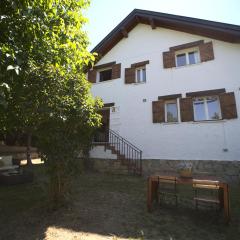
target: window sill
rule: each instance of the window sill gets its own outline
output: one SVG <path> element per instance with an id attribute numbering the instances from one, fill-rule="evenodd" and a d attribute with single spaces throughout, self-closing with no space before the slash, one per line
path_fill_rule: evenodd
<path id="1" fill-rule="evenodd" d="M 180 122 L 164 122 L 161 124 L 166 125 L 171 125 L 180 124 Z"/>
<path id="2" fill-rule="evenodd" d="M 139 85 L 146 84 L 146 82 L 140 82 L 130 83 L 128 84 L 124 82 L 124 85 L 132 86 Z"/>
<path id="3" fill-rule="evenodd" d="M 119 78 L 115 79 L 113 79 L 105 81 L 100 82 L 92 83 L 92 85 L 103 84 L 115 81 L 116 80 L 121 79 Z"/>
<path id="4" fill-rule="evenodd" d="M 209 120 L 195 121 L 191 122 L 194 124 L 205 123 L 219 123 L 226 122 L 226 120 L 224 119 L 221 119 L 217 120 Z"/>
<path id="5" fill-rule="evenodd" d="M 200 63 L 190 64 L 185 65 L 181 66 L 177 66 L 173 68 L 175 69 L 179 69 L 187 67 L 197 66 L 202 64 L 204 62 L 198 62 Z"/>
<path id="6" fill-rule="evenodd" d="M 175 125 L 183 123 L 188 124 L 188 123 L 197 124 L 206 124 L 211 123 L 209 124 L 214 123 L 223 123 L 228 121 L 225 119 L 221 119 L 219 120 L 206 120 L 200 121 L 184 122 L 163 122 L 159 124 L 166 125 Z"/>
<path id="7" fill-rule="evenodd" d="M 135 82 L 137 83 L 132 83 L 132 85 L 137 85 L 146 84 L 146 82 Z"/>

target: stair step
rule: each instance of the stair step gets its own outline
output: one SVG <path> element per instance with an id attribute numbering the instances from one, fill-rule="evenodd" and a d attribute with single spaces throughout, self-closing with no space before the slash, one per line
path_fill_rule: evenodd
<path id="1" fill-rule="evenodd" d="M 125 160 L 126 159 L 124 155 L 122 154 L 118 154 L 118 159 L 123 160 Z"/>
<path id="2" fill-rule="evenodd" d="M 106 148 L 111 150 L 115 150 L 115 147 L 108 144 L 107 146 L 106 144 Z"/>
<path id="3" fill-rule="evenodd" d="M 112 150 L 112 153 L 115 154 L 119 155 L 120 153 L 120 151 L 118 150 Z"/>
<path id="4" fill-rule="evenodd" d="M 117 146 L 111 145 L 110 144 L 112 143 L 105 143 L 105 151 L 108 150 L 110 150 L 112 154 L 118 155 L 117 156 L 117 160 L 113 165 L 113 169 L 117 171 L 121 171 L 130 173 L 131 171 L 133 174 L 137 173 L 137 174 L 141 171 L 135 166 L 137 166 L 135 162 L 136 160 L 127 159 L 127 157 L 119 150 L 117 148 L 122 146 L 116 145 Z"/>

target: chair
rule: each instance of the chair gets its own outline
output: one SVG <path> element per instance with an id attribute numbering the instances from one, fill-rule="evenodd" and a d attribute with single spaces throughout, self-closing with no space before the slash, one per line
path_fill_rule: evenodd
<path id="1" fill-rule="evenodd" d="M 193 188 L 195 193 L 194 200 L 196 209 L 198 209 L 199 204 L 203 204 L 213 206 L 219 206 L 220 208 L 219 191 L 219 183 L 218 181 L 202 180 L 194 180 L 193 183 Z"/>
<path id="2" fill-rule="evenodd" d="M 178 196 L 177 185 L 177 181 L 176 177 L 164 176 L 159 176 L 158 179 L 158 202 L 161 203 L 160 199 L 164 201 L 165 201 L 166 197 L 173 198 L 175 199 L 175 204 L 177 207 L 178 203 Z"/>

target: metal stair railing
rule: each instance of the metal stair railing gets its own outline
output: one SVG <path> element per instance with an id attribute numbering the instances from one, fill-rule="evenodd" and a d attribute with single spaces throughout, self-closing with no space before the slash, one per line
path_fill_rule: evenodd
<path id="1" fill-rule="evenodd" d="M 142 151 L 137 147 L 124 138 L 114 131 L 110 129 L 106 129 L 103 131 L 97 131 L 94 137 L 94 143 L 100 143 L 104 145 L 106 150 L 109 147 L 116 151 L 119 157 L 122 158 L 123 156 L 123 161 L 127 162 L 128 170 L 128 171 L 138 175 L 142 175 Z"/>

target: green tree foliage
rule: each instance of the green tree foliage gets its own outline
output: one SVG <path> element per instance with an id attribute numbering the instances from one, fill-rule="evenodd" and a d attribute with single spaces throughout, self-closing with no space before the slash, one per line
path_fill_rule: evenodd
<path id="1" fill-rule="evenodd" d="M 100 117 L 96 112 L 101 106 L 101 102 L 92 98 L 90 91 L 90 84 L 86 81 L 84 69 L 95 60 L 94 56 L 87 51 L 88 39 L 82 28 L 87 19 L 83 15 L 84 10 L 89 4 L 89 0 L 1 0 L 0 17 L 0 114 L 0 126 L 2 130 L 27 133 L 29 137 L 37 134 L 39 148 L 45 159 L 50 174 L 52 193 L 54 200 L 64 196 L 68 188 L 66 178 L 72 175 L 77 155 L 89 141 L 92 132 L 100 123 Z"/>

